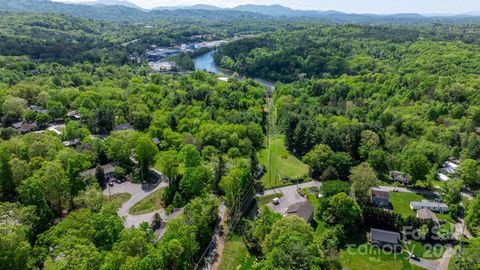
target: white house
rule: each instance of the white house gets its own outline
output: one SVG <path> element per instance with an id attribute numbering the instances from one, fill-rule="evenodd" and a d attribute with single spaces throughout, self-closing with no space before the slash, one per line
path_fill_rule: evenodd
<path id="1" fill-rule="evenodd" d="M 451 176 L 455 175 L 458 173 L 460 161 L 452 158 L 448 160 L 447 160 L 438 171 L 437 176 L 440 181 L 447 181 L 451 179 Z"/>
<path id="2" fill-rule="evenodd" d="M 430 201 L 424 200 L 420 202 L 411 202 L 410 204 L 410 208 L 415 211 L 421 209 L 427 209 L 433 212 L 437 212 L 442 213 L 448 212 L 448 205 L 444 203 L 432 202 Z"/>

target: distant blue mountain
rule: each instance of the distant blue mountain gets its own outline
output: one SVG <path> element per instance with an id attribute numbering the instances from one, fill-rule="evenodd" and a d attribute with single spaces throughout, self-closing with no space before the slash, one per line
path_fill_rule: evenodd
<path id="1" fill-rule="evenodd" d="M 142 9 L 142 8 L 128 1 L 122 0 L 95 0 L 97 1 L 80 2 L 75 4 L 87 5 L 91 5 L 96 6 L 96 5 L 113 6 L 120 6 L 127 7 L 131 8 Z"/>

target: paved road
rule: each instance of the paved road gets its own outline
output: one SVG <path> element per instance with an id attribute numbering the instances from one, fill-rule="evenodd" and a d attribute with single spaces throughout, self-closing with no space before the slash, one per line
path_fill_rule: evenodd
<path id="1" fill-rule="evenodd" d="M 138 227 L 141 223 L 145 221 L 150 223 L 153 219 L 154 213 L 158 213 L 162 216 L 166 216 L 165 210 L 161 209 L 153 212 L 141 215 L 132 215 L 128 213 L 129 209 L 152 193 L 160 189 L 168 186 L 168 182 L 163 181 L 155 184 L 145 185 L 140 184 L 136 184 L 129 182 L 125 182 L 121 184 L 116 184 L 112 187 L 108 187 L 104 191 L 104 195 L 108 196 L 110 194 L 112 195 L 122 193 L 128 193 L 132 195 L 130 199 L 122 205 L 122 207 L 117 210 L 118 215 L 124 218 L 124 226 L 127 228 L 134 227 Z"/>
<path id="2" fill-rule="evenodd" d="M 405 192 L 421 194 L 429 196 L 438 197 L 440 197 L 440 194 L 437 192 L 429 190 L 412 189 L 401 187 L 380 186 L 379 186 L 379 188 L 380 188 L 386 191 L 392 191 Z"/>
<path id="3" fill-rule="evenodd" d="M 445 251 L 441 259 L 433 260 L 421 259 L 418 261 L 411 259 L 409 261 L 410 263 L 421 267 L 430 270 L 448 270 L 448 266 L 451 259 L 454 253 L 454 249 L 452 247 L 448 247 Z"/>
<path id="4" fill-rule="evenodd" d="M 267 204 L 270 207 L 276 212 L 283 214 L 288 206 L 300 202 L 306 201 L 308 198 L 303 197 L 298 193 L 297 189 L 297 185 L 288 186 L 267 190 L 262 193 L 257 193 L 258 198 L 259 197 L 282 193 L 284 195 L 280 199 L 280 203 L 277 205 L 275 205 L 271 202 Z M 303 189 L 303 188 L 318 187 L 323 183 L 316 181 L 312 181 L 304 183 L 298 185 L 298 188 Z"/>

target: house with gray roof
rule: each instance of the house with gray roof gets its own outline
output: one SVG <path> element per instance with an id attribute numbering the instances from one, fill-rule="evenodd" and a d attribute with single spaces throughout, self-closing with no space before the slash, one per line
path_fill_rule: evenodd
<path id="1" fill-rule="evenodd" d="M 396 182 L 398 182 L 406 184 L 410 183 L 411 179 L 411 176 L 407 173 L 402 172 L 398 171 L 392 171 L 390 174 L 391 181 Z"/>
<path id="2" fill-rule="evenodd" d="M 427 209 L 433 212 L 444 213 L 448 212 L 448 205 L 444 203 L 437 202 L 433 202 L 426 200 L 424 200 L 420 202 L 411 202 L 410 204 L 410 208 L 415 211 L 421 209 Z"/>
<path id="3" fill-rule="evenodd" d="M 110 164 L 107 164 L 100 166 L 103 170 L 105 178 L 107 181 L 114 178 L 114 172 L 116 168 L 117 167 L 113 164 L 109 163 Z M 96 175 L 96 173 L 97 167 L 90 169 L 80 173 L 81 176 L 85 178 L 91 177 L 95 177 Z"/>
<path id="4" fill-rule="evenodd" d="M 386 208 L 389 207 L 390 203 L 389 198 L 389 191 L 378 187 L 372 187 L 370 188 L 371 196 L 371 204 L 375 206 L 380 207 Z"/>
<path id="5" fill-rule="evenodd" d="M 416 211 L 416 217 L 423 220 L 432 220 L 434 223 L 439 224 L 439 221 L 435 213 L 428 209 L 424 208 L 423 208 Z"/>
<path id="6" fill-rule="evenodd" d="M 113 131 L 132 130 L 134 129 L 132 125 L 129 123 L 123 123 L 125 124 L 118 125 L 113 128 Z"/>
<path id="7" fill-rule="evenodd" d="M 380 248 L 385 249 L 396 251 L 401 251 L 401 242 L 400 244 L 401 237 L 400 233 L 391 231 L 383 230 L 379 229 L 371 228 L 369 235 L 369 243 Z"/>
<path id="8" fill-rule="evenodd" d="M 314 207 L 309 203 L 306 200 L 305 202 L 301 202 L 290 205 L 285 211 L 285 215 L 283 216 L 288 216 L 295 215 L 300 217 L 304 219 L 309 223 L 313 220 Z"/>

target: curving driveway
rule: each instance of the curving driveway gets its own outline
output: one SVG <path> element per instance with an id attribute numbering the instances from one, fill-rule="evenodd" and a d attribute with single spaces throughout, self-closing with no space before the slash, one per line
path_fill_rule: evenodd
<path id="1" fill-rule="evenodd" d="M 102 192 L 107 196 L 122 193 L 128 193 L 132 195 L 132 197 L 122 205 L 122 207 L 117 210 L 118 215 L 124 218 L 124 226 L 127 228 L 134 227 L 138 227 L 141 223 L 145 221 L 149 223 L 153 220 L 153 216 L 158 213 L 162 216 L 166 216 L 165 210 L 161 209 L 150 213 L 139 215 L 132 215 L 128 213 L 129 209 L 152 193 L 160 189 L 168 186 L 168 182 L 161 181 L 154 184 L 143 185 L 141 184 L 136 184 L 129 182 L 125 182 L 121 184 L 116 184 L 112 187 L 108 187 Z"/>
<path id="2" fill-rule="evenodd" d="M 303 202 L 307 200 L 307 198 L 303 197 L 298 193 L 297 189 L 297 185 L 292 185 L 266 190 L 262 193 L 257 193 L 256 196 L 259 197 L 271 195 L 281 193 L 284 195 L 279 198 L 281 202 L 277 205 L 275 205 L 271 202 L 266 204 L 276 212 L 283 214 L 286 208 L 293 204 L 300 202 Z M 311 181 L 304 183 L 298 184 L 298 188 L 302 189 L 305 188 L 316 187 L 320 187 L 323 183 L 316 181 Z"/>

